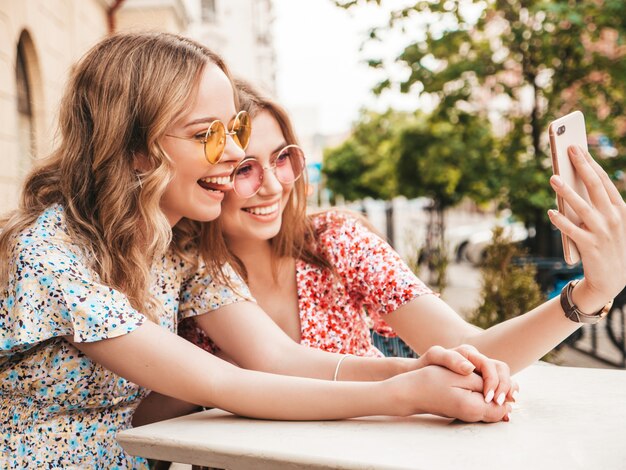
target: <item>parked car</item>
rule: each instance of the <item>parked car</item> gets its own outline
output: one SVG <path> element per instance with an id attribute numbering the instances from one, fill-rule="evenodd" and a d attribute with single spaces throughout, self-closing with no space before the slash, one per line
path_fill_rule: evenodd
<path id="1" fill-rule="evenodd" d="M 450 261 L 462 262 L 467 260 L 466 255 L 466 250 L 473 236 L 480 233 L 489 232 L 494 225 L 494 221 L 485 220 L 480 222 L 449 227 L 447 228 L 445 237 L 448 254 Z"/>
<path id="2" fill-rule="evenodd" d="M 493 229 L 497 226 L 503 227 L 503 233 L 506 238 L 513 242 L 522 242 L 528 238 L 528 231 L 522 222 L 513 222 L 508 219 L 500 220 L 489 229 L 481 230 L 474 233 L 469 237 L 460 256 L 469 261 L 474 265 L 478 265 L 482 263 L 486 254 L 486 248 L 491 244 L 493 237 Z"/>

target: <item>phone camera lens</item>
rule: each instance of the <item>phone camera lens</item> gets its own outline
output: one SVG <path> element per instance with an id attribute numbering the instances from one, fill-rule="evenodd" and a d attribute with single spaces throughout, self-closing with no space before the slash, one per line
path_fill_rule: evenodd
<path id="1" fill-rule="evenodd" d="M 557 130 L 557 135 L 562 135 L 565 131 L 566 130 L 565 126 L 559 126 Z"/>

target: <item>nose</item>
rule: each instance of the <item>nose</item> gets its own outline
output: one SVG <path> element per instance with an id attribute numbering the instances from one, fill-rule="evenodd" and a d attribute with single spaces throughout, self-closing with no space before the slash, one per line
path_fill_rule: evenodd
<path id="1" fill-rule="evenodd" d="M 264 176 L 261 187 L 259 191 L 260 195 L 274 195 L 279 193 L 283 191 L 283 187 L 281 182 L 277 178 L 275 172 L 275 168 L 269 168 L 265 167 L 264 170 Z"/>
<path id="2" fill-rule="evenodd" d="M 226 144 L 224 149 L 224 153 L 219 163 L 228 163 L 234 166 L 238 164 L 245 156 L 245 151 L 240 147 L 236 144 L 232 136 L 228 135 L 226 139 Z"/>

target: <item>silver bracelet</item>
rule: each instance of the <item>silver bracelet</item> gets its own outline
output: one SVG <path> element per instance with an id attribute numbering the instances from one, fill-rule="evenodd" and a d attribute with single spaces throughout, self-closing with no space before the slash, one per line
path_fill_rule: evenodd
<path id="1" fill-rule="evenodd" d="M 346 354 L 341 357 L 337 363 L 333 378 L 333 381 L 337 381 L 337 379 L 340 367 L 342 363 L 347 357 L 352 356 L 354 356 L 351 354 Z"/>

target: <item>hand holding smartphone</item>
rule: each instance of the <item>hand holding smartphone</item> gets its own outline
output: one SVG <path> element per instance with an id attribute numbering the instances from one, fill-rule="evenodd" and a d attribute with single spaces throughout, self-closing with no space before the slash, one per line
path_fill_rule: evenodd
<path id="1" fill-rule="evenodd" d="M 568 147 L 574 145 L 588 151 L 585 123 L 583 114 L 579 111 L 575 111 L 550 123 L 549 132 L 552 161 L 553 173 L 558 176 L 584 199 L 590 203 L 589 196 L 586 187 L 576 172 L 568 156 Z M 562 233 L 562 241 L 565 261 L 571 265 L 580 262 L 580 254 L 574 242 Z M 580 225 L 582 221 L 572 208 L 558 195 L 557 202 L 558 210 L 576 225 Z"/>
<path id="2" fill-rule="evenodd" d="M 577 306 L 580 311 L 588 315 L 597 316 L 607 308 L 608 302 L 621 292 L 626 284 L 626 202 L 609 176 L 591 156 L 587 150 L 587 142 L 583 115 L 578 111 L 551 122 L 549 129 L 553 168 L 560 182 L 555 177 L 550 183 L 556 192 L 559 211 L 549 211 L 550 220 L 562 233 L 565 259 L 569 264 L 584 259 L 584 278 L 570 293 L 569 303 Z M 582 221 L 578 214 L 584 216 Z"/>

